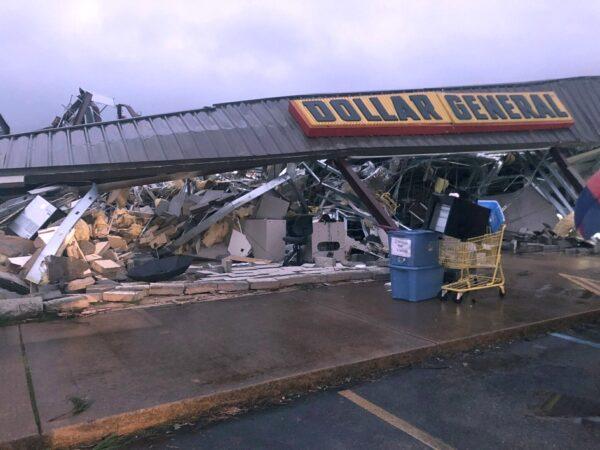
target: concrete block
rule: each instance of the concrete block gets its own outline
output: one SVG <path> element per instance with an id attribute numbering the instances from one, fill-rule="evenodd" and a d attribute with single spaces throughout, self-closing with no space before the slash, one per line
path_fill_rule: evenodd
<path id="1" fill-rule="evenodd" d="M 544 244 L 543 247 L 543 253 L 551 253 L 558 252 L 561 250 L 559 246 L 558 245 L 550 244 Z"/>
<path id="2" fill-rule="evenodd" d="M 314 259 L 315 266 L 318 268 L 331 267 L 335 267 L 336 262 L 335 258 L 323 256 L 315 256 Z"/>
<path id="3" fill-rule="evenodd" d="M 218 291 L 224 291 L 228 292 L 233 291 L 244 291 L 249 289 L 249 284 L 247 281 L 237 280 L 233 280 L 229 281 L 218 282 Z"/>
<path id="4" fill-rule="evenodd" d="M 4 299 L 0 300 L 0 318 L 7 319 L 22 319 L 39 316 L 43 311 L 43 302 L 41 296 L 37 296 L 33 297 L 25 297 L 9 299 Z"/>
<path id="5" fill-rule="evenodd" d="M 86 292 L 85 296 L 89 297 L 91 302 L 102 302 L 103 300 L 103 292 L 96 292 L 88 293 Z"/>
<path id="6" fill-rule="evenodd" d="M 4 255 L 8 257 L 14 257 L 24 255 L 30 255 L 35 252 L 35 248 L 34 243 L 30 239 L 17 236 L 5 235 L 0 235 L 0 254 Z"/>
<path id="7" fill-rule="evenodd" d="M 45 258 L 47 266 L 48 278 L 49 282 L 53 282 L 58 281 L 63 282 L 77 279 L 84 278 L 84 272 L 90 267 L 84 260 L 52 255 Z"/>
<path id="8" fill-rule="evenodd" d="M 143 291 L 146 293 L 148 293 L 150 289 L 150 284 L 148 283 L 126 283 L 119 285 L 115 286 L 113 290 L 136 291 Z"/>
<path id="9" fill-rule="evenodd" d="M 214 292 L 218 290 L 218 282 L 211 281 L 205 280 L 190 283 L 186 283 L 185 288 L 185 294 L 189 295 Z"/>
<path id="10" fill-rule="evenodd" d="M 144 297 L 144 293 L 141 291 L 124 291 L 111 290 L 102 293 L 102 297 L 103 301 L 110 302 L 131 302 L 140 300 Z"/>
<path id="11" fill-rule="evenodd" d="M 151 283 L 149 293 L 151 295 L 164 295 L 168 296 L 173 295 L 183 295 L 185 287 L 185 282 L 161 282 L 159 283 Z"/>
<path id="12" fill-rule="evenodd" d="M 361 280 L 368 279 L 372 278 L 372 273 L 365 269 L 362 270 L 358 269 L 353 269 L 355 270 L 351 270 L 345 271 L 350 274 L 350 279 L 353 280 Z"/>
<path id="13" fill-rule="evenodd" d="M 109 235 L 107 239 L 108 239 L 109 246 L 113 249 L 127 249 L 127 242 L 122 237 L 114 235 Z"/>
<path id="14" fill-rule="evenodd" d="M 86 294 L 96 293 L 100 293 L 111 290 L 117 289 L 119 286 L 115 284 L 101 283 L 97 283 L 96 285 L 90 286 L 86 288 Z"/>
<path id="15" fill-rule="evenodd" d="M 280 281 L 275 278 L 266 277 L 264 278 L 256 278 L 249 280 L 250 289 L 258 290 L 263 289 L 277 289 L 281 287 Z"/>
<path id="16" fill-rule="evenodd" d="M 59 298 L 64 296 L 64 295 L 60 290 L 53 288 L 47 289 L 43 289 L 49 287 L 49 285 L 42 285 L 37 288 L 39 289 L 38 290 L 37 295 L 42 297 L 43 301 L 53 300 L 54 299 Z"/>
<path id="17" fill-rule="evenodd" d="M 96 280 L 93 277 L 89 276 L 84 278 L 80 279 L 73 280 L 68 283 L 65 289 L 66 292 L 75 292 L 82 291 L 95 284 Z"/>
<path id="18" fill-rule="evenodd" d="M 108 278 L 112 278 L 115 277 L 122 267 L 122 266 L 118 264 L 114 261 L 110 259 L 102 259 L 96 260 L 91 262 L 91 266 L 94 271 Z"/>
<path id="19" fill-rule="evenodd" d="M 390 276 L 390 272 L 389 268 L 383 267 L 370 267 L 372 266 L 366 268 L 371 274 L 373 279 L 378 280 L 389 280 Z"/>
<path id="20" fill-rule="evenodd" d="M 544 247 L 544 245 L 543 244 L 533 243 L 523 243 L 525 244 L 520 244 L 517 249 L 517 253 L 527 253 L 542 252 Z"/>
<path id="21" fill-rule="evenodd" d="M 96 301 L 95 298 L 91 298 L 87 295 L 72 295 L 43 302 L 43 307 L 46 312 L 56 313 L 73 312 L 79 312 L 89 307 L 90 303 Z"/>
<path id="22" fill-rule="evenodd" d="M 93 253 L 97 255 L 103 256 L 110 248 L 108 241 L 101 241 L 95 243 L 95 248 Z"/>
<path id="23" fill-rule="evenodd" d="M 331 272 L 326 274 L 326 281 L 329 282 L 334 282 L 347 281 L 351 279 L 352 274 L 350 272 L 352 271 L 344 270 L 339 270 L 341 271 L 337 271 Z"/>
<path id="24" fill-rule="evenodd" d="M 294 275 L 290 275 L 278 277 L 276 278 L 279 280 L 281 287 L 286 287 L 296 285 L 307 284 L 311 284 L 325 282 L 325 278 L 317 274 L 296 274 Z"/>
<path id="25" fill-rule="evenodd" d="M 311 239 L 312 254 L 313 258 L 320 256 L 332 257 L 337 261 L 345 259 L 345 255 L 347 248 L 346 242 L 347 234 L 345 222 L 319 222 L 313 224 L 313 233 Z"/>

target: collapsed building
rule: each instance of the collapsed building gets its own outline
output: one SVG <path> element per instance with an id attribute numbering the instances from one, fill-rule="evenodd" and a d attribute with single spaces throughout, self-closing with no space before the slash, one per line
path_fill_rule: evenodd
<path id="1" fill-rule="evenodd" d="M 585 178 L 600 167 L 599 76 L 525 83 L 385 92 L 347 93 L 274 98 L 222 104 L 196 110 L 143 116 L 127 105 L 112 103 L 118 113 L 117 120 L 104 120 L 92 94 L 82 90 L 49 129 L 0 136 L 0 211 L 2 268 L 0 282 L 8 299 L 15 293 L 68 312 L 82 304 L 138 300 L 145 295 L 191 295 L 248 289 L 273 289 L 304 282 L 327 282 L 384 276 L 388 253 L 386 230 L 427 227 L 434 196 L 452 194 L 471 200 L 496 199 L 502 204 L 508 225 L 507 246 L 515 251 L 594 251 L 594 243 L 578 238 L 572 223 L 572 210 Z M 257 274 L 253 283 L 249 267 Z M 167 287 L 163 280 L 175 280 Z"/>

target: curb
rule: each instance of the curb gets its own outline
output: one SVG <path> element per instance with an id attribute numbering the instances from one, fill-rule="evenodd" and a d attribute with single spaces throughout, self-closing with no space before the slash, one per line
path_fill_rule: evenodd
<path id="1" fill-rule="evenodd" d="M 19 449 L 68 448 L 93 443 L 112 435 L 124 436 L 176 422 L 197 420 L 207 416 L 213 415 L 233 406 L 240 408 L 277 403 L 283 395 L 303 394 L 320 389 L 324 386 L 337 386 L 355 383 L 393 369 L 421 361 L 433 356 L 448 355 L 468 350 L 477 346 L 491 344 L 557 330 L 568 328 L 579 322 L 591 322 L 600 320 L 600 309 L 548 319 L 426 346 L 400 353 L 396 353 L 344 365 L 307 372 L 233 390 L 219 392 L 204 396 L 190 398 L 124 413 L 56 429 L 42 435 L 31 436 L 11 442 L 0 443 L 0 449 Z"/>

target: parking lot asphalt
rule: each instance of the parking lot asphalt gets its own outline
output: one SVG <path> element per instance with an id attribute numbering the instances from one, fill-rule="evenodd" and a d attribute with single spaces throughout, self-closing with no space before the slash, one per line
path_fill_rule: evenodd
<path id="1" fill-rule="evenodd" d="M 449 358 L 436 358 L 392 372 L 377 380 L 311 394 L 292 401 L 282 400 L 282 405 L 248 412 L 232 411 L 229 419 L 195 424 L 179 424 L 152 435 L 118 443 L 121 447 L 140 449 L 220 449 L 337 449 L 446 448 L 469 449 L 505 448 L 584 449 L 599 448 L 600 437 L 600 324 L 583 324 L 564 332 L 544 335 L 532 340 L 524 340 L 472 350 Z"/>

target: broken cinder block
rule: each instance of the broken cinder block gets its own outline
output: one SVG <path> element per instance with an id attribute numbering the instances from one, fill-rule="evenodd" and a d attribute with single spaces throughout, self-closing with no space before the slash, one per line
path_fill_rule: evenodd
<path id="1" fill-rule="evenodd" d="M 13 257 L 32 254 L 35 250 L 35 247 L 32 241 L 18 236 L 0 235 L 0 254 L 4 255 L 8 257 Z"/>
<path id="2" fill-rule="evenodd" d="M 49 282 L 61 281 L 64 282 L 82 278 L 86 278 L 84 274 L 89 268 L 89 264 L 84 260 L 52 255 L 47 257 L 46 256 L 47 273 Z"/>
<path id="3" fill-rule="evenodd" d="M 240 291 L 244 291 L 249 289 L 249 284 L 247 281 L 239 280 L 233 280 L 231 281 L 220 281 L 218 284 L 218 290 L 227 292 Z"/>
<path id="4" fill-rule="evenodd" d="M 323 268 L 326 267 L 335 267 L 336 263 L 336 262 L 335 258 L 323 256 L 315 256 L 314 259 L 315 267 Z"/>
<path id="5" fill-rule="evenodd" d="M 115 249 L 113 250 L 127 249 L 127 244 L 126 240 L 119 236 L 114 235 L 110 235 L 107 237 L 110 248 Z"/>
<path id="6" fill-rule="evenodd" d="M 43 311 L 43 304 L 42 297 L 38 296 L 33 297 L 25 297 L 0 300 L 0 318 L 9 319 L 21 319 L 39 316 Z"/>
<path id="7" fill-rule="evenodd" d="M 122 266 L 112 260 L 108 259 L 102 259 L 98 260 L 91 261 L 91 266 L 94 271 L 108 278 L 116 276 Z"/>
<path id="8" fill-rule="evenodd" d="M 185 282 L 166 282 L 162 283 L 158 282 L 156 283 L 150 283 L 149 295 L 157 295 L 168 296 L 172 295 L 174 296 L 179 295 L 183 295 L 185 287 Z"/>
<path id="9" fill-rule="evenodd" d="M 66 292 L 76 292 L 81 291 L 85 289 L 90 286 L 94 285 L 96 281 L 93 277 L 89 276 L 87 277 L 70 281 L 65 288 Z"/>
<path id="10" fill-rule="evenodd" d="M 185 288 L 185 294 L 189 295 L 214 292 L 218 290 L 218 282 L 208 281 L 198 281 L 191 283 L 186 283 Z"/>
<path id="11" fill-rule="evenodd" d="M 93 253 L 97 255 L 103 256 L 106 251 L 110 249 L 110 245 L 109 245 L 108 241 L 100 241 L 95 244 L 95 249 Z"/>
<path id="12" fill-rule="evenodd" d="M 145 296 L 145 291 L 132 291 L 114 290 L 110 290 L 102 293 L 102 297 L 103 301 L 110 302 L 132 302 L 140 300 Z"/>
<path id="13" fill-rule="evenodd" d="M 44 311 L 54 313 L 79 312 L 87 308 L 92 303 L 96 301 L 91 296 L 85 295 L 76 295 L 72 296 L 67 296 L 43 302 Z"/>
<path id="14" fill-rule="evenodd" d="M 254 290 L 271 289 L 278 289 L 282 286 L 279 280 L 275 278 L 270 278 L 266 277 L 262 278 L 253 279 L 249 280 L 250 289 Z"/>

